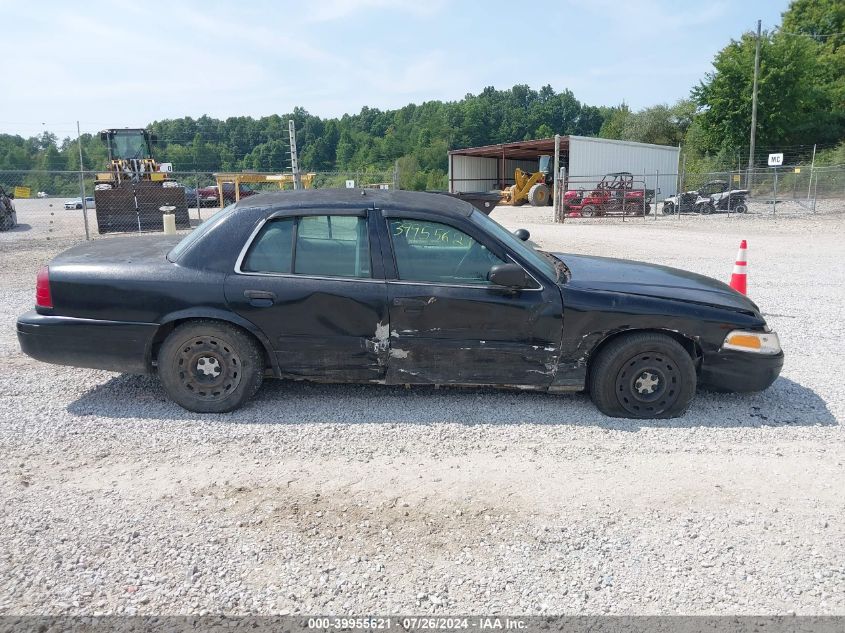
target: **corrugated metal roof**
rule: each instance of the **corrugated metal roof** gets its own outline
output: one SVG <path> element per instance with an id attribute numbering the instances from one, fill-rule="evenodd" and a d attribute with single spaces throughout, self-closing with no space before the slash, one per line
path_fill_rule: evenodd
<path id="1" fill-rule="evenodd" d="M 555 150 L 555 138 L 539 139 L 460 149 L 451 150 L 448 154 L 458 156 L 470 156 L 494 158 L 527 159 L 534 159 L 543 154 L 553 155 Z M 560 142 L 561 152 L 568 150 L 568 137 L 562 136 Z"/>

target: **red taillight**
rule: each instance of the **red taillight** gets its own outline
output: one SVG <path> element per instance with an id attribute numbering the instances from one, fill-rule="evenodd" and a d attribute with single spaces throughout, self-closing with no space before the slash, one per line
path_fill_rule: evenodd
<path id="1" fill-rule="evenodd" d="M 36 289 L 36 306 L 44 308 L 52 308 L 53 305 L 49 279 L 49 268 L 45 266 L 38 271 Z"/>

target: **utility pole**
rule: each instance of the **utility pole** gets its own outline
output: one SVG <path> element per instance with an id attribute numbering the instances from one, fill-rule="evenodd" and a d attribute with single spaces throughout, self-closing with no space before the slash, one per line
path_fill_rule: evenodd
<path id="1" fill-rule="evenodd" d="M 747 184 L 747 188 L 751 188 L 751 175 L 754 165 L 755 142 L 756 138 L 757 108 L 758 78 L 760 62 L 761 32 L 761 20 L 757 21 L 757 30 L 755 60 L 753 81 L 752 104 L 752 112 L 750 136 L 750 148 L 748 165 Z"/>
<path id="2" fill-rule="evenodd" d="M 291 161 L 291 170 L 293 177 L 294 190 L 302 189 L 301 176 L 298 163 L 295 129 L 295 122 L 291 119 L 289 122 L 289 130 Z"/>

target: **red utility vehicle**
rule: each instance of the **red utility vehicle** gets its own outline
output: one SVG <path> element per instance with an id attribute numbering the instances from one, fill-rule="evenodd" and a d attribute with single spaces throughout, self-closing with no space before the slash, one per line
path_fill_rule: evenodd
<path id="1" fill-rule="evenodd" d="M 589 191 L 583 189 L 566 191 L 563 198 L 563 209 L 570 212 L 578 212 L 584 217 L 600 216 L 611 213 L 617 213 L 627 215 L 642 215 L 650 213 L 650 205 L 655 191 L 644 187 L 636 188 L 633 175 L 629 172 L 608 173 L 595 188 Z"/>

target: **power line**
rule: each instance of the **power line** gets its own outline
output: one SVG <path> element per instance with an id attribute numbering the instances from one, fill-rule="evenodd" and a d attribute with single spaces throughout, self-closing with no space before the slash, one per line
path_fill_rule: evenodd
<path id="1" fill-rule="evenodd" d="M 800 37 L 819 38 L 834 37 L 841 36 L 845 36 L 845 32 L 830 33 L 822 34 L 803 33 L 791 32 L 784 31 L 779 29 L 775 29 L 775 31 L 784 35 Z"/>

